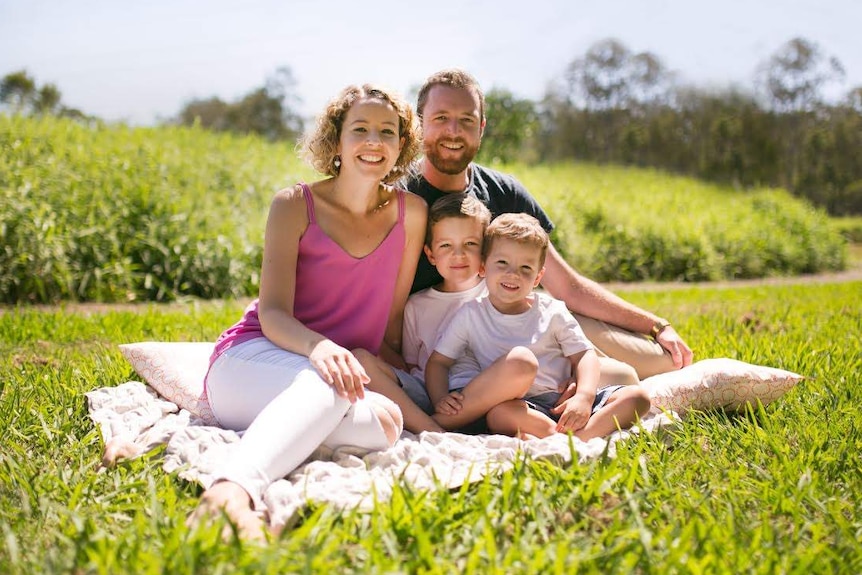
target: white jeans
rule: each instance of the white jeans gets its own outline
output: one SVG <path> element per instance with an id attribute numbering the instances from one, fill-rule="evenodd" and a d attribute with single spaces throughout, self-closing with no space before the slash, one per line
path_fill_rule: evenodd
<path id="1" fill-rule="evenodd" d="M 353 404 L 337 395 L 332 387 L 322 379 L 306 357 L 284 350 L 265 338 L 257 338 L 228 349 L 213 364 L 207 377 L 207 393 L 212 410 L 222 427 L 238 431 L 246 430 L 231 458 L 216 469 L 215 480 L 229 480 L 242 486 L 250 495 L 256 508 L 261 508 L 263 493 L 272 482 L 287 475 L 298 466 L 320 445 L 332 447 L 351 445 L 371 450 L 384 449 L 391 445 L 375 412 L 367 400 L 359 400 Z"/>

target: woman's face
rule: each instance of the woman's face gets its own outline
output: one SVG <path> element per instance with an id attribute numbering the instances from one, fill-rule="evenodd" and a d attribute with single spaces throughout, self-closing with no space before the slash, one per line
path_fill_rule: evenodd
<path id="1" fill-rule="evenodd" d="M 371 98 L 363 98 L 356 101 L 347 112 L 341 133 L 337 151 L 341 157 L 341 173 L 354 171 L 381 180 L 390 172 L 397 162 L 404 141 L 399 132 L 399 116 L 391 104 L 383 100 Z"/>

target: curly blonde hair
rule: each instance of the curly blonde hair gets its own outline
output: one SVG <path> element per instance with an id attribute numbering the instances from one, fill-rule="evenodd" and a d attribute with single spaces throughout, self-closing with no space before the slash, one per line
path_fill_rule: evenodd
<path id="1" fill-rule="evenodd" d="M 330 101 L 322 114 L 317 118 L 315 128 L 305 135 L 300 143 L 303 156 L 319 173 L 335 177 L 339 171 L 335 164 L 342 127 L 348 111 L 358 101 L 362 99 L 378 100 L 389 104 L 394 108 L 399 118 L 399 137 L 405 140 L 394 167 L 382 181 L 386 183 L 394 183 L 406 172 L 419 149 L 420 143 L 419 127 L 411 106 L 399 96 L 381 87 L 369 84 L 347 86 L 334 100 Z"/>

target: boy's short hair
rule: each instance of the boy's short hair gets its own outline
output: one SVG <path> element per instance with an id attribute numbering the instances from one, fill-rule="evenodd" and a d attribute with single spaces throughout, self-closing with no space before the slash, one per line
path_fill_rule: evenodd
<path id="1" fill-rule="evenodd" d="M 476 220 L 481 224 L 483 235 L 493 216 L 486 205 L 475 197 L 466 193 L 447 193 L 433 203 L 429 211 L 425 242 L 430 248 L 433 237 L 432 231 L 435 224 L 447 218 L 471 218 Z"/>
<path id="2" fill-rule="evenodd" d="M 487 257 L 496 239 L 502 238 L 533 246 L 540 250 L 540 265 L 544 266 L 550 240 L 548 234 L 542 227 L 539 221 L 531 215 L 523 213 L 507 213 L 499 216 L 492 221 L 486 229 L 483 244 L 482 254 L 483 262 Z"/>

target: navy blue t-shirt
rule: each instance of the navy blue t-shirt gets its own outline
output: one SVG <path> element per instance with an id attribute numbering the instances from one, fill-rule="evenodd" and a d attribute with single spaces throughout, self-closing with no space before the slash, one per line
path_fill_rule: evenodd
<path id="1" fill-rule="evenodd" d="M 465 191 L 485 203 L 494 217 L 504 213 L 526 213 L 537 218 L 544 229 L 549 233 L 554 229 L 554 225 L 544 211 L 521 183 L 512 176 L 471 163 L 470 168 L 470 180 Z M 439 198 L 450 192 L 441 191 L 430 184 L 421 174 L 417 173 L 405 180 L 405 188 L 425 199 L 429 207 Z M 443 280 L 435 268 L 428 260 L 423 251 L 421 255 L 411 293 L 439 284 Z"/>

